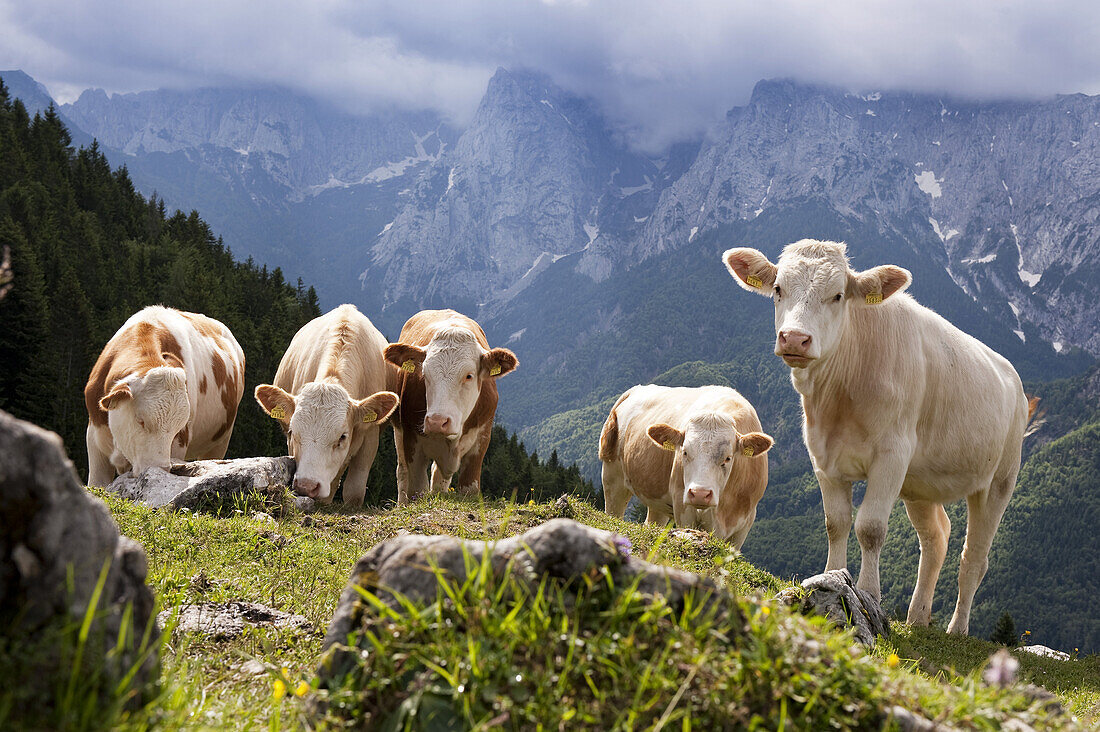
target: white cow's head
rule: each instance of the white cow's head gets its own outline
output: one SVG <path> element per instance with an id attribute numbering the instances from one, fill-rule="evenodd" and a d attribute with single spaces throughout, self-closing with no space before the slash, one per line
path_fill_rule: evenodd
<path id="1" fill-rule="evenodd" d="M 793 368 L 804 368 L 832 352 L 846 328 L 852 309 L 877 306 L 891 296 L 905 289 L 912 279 L 907 270 L 891 265 L 878 266 L 862 272 L 855 272 L 849 267 L 844 244 L 807 239 L 788 245 L 781 254 L 777 265 L 772 263 L 759 251 L 749 248 L 734 248 L 725 252 L 723 260 L 736 281 L 745 289 L 772 298 L 775 306 L 776 354 Z"/>
<path id="2" fill-rule="evenodd" d="M 297 464 L 293 486 L 297 493 L 324 500 L 330 498 L 331 486 L 345 465 L 357 427 L 374 428 L 391 416 L 398 404 L 398 396 L 392 392 L 380 391 L 360 400 L 352 399 L 342 385 L 329 382 L 312 382 L 302 387 L 296 397 L 274 385 L 258 385 L 255 390 L 255 398 L 268 415 L 278 420 L 287 437 L 288 451 Z"/>
<path id="3" fill-rule="evenodd" d="M 135 475 L 150 467 L 170 468 L 172 440 L 187 426 L 190 415 L 185 369 L 177 367 L 155 367 L 141 375 L 131 375 L 117 382 L 109 393 L 102 397 L 99 406 L 108 412 L 108 423 L 116 450 L 122 454 L 130 464 Z"/>
<path id="4" fill-rule="evenodd" d="M 439 331 L 425 348 L 402 343 L 389 344 L 385 350 L 385 358 L 394 365 L 411 373 L 419 372 L 424 380 L 426 407 L 423 429 L 424 434 L 441 435 L 453 440 L 459 437 L 466 421 L 472 413 L 480 395 L 483 382 L 487 379 L 494 379 L 513 371 L 518 365 L 518 360 L 510 350 L 502 348 L 484 349 L 470 330 L 463 328 L 447 328 Z"/>
<path id="5" fill-rule="evenodd" d="M 774 443 L 772 437 L 760 432 L 738 433 L 732 420 L 724 415 L 706 413 L 693 416 L 683 431 L 664 423 L 652 424 L 647 431 L 649 438 L 660 447 L 677 453 L 683 470 L 683 504 L 699 508 L 714 507 L 718 505 L 735 461 L 757 459 L 769 450 Z"/>

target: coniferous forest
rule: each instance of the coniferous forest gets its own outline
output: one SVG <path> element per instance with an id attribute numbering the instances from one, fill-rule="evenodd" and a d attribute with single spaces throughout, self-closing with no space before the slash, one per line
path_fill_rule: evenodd
<path id="1" fill-rule="evenodd" d="M 285 454 L 286 442 L 274 422 L 266 417 L 251 398 L 256 384 L 270 381 L 291 338 L 302 325 L 321 313 L 314 288 L 287 282 L 280 270 L 237 260 L 196 211 L 170 213 L 156 194 L 147 199 L 137 192 L 125 168 L 113 170 L 96 144 L 75 151 L 65 126 L 52 108 L 31 118 L 20 100 L 12 99 L 0 81 L 0 248 L 9 247 L 15 285 L 0 304 L 0 408 L 58 433 L 80 474 L 86 478 L 84 383 L 102 347 L 129 316 L 147 305 L 158 304 L 206 314 L 228 325 L 246 355 L 245 390 L 227 457 Z M 575 470 L 527 454 L 522 444 L 497 427 L 485 466 L 486 494 L 544 497 L 556 492 L 592 493 L 592 486 Z M 379 503 L 396 497 L 392 432 L 385 428 L 371 478 L 371 497 Z"/>

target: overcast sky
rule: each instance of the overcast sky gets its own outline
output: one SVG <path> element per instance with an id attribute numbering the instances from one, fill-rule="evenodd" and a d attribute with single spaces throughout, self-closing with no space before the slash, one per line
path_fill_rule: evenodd
<path id="1" fill-rule="evenodd" d="M 158 88 L 277 83 L 340 103 L 355 111 L 390 106 L 437 109 L 460 125 L 469 120 L 496 66 L 527 66 L 545 71 L 561 85 L 597 99 L 607 115 L 640 146 L 652 148 L 701 132 L 731 107 L 746 102 L 754 83 L 761 78 L 790 77 L 859 89 L 900 88 L 985 97 L 1024 96 L 1100 91 L 1100 3 L 1096 0 L 758 0 L 722 2 L 715 0 L 305 0 L 0 0 L 0 69 L 21 68 L 46 85 L 57 100 L 70 101 L 88 86 L 119 92 Z"/>

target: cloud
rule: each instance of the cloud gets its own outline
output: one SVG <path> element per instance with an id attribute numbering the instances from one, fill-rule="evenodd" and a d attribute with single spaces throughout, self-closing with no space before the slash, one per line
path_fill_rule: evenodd
<path id="1" fill-rule="evenodd" d="M 22 67 L 58 94 L 98 85 L 111 91 L 227 84 L 280 84 L 363 110 L 387 106 L 435 109 L 460 124 L 469 120 L 496 66 L 526 66 L 544 71 L 565 87 L 594 98 L 635 143 L 651 149 L 701 132 L 731 107 L 745 102 L 754 83 L 761 78 L 788 77 L 861 89 L 901 88 L 978 97 L 1028 97 L 1100 89 L 1100 65 L 1095 64 L 1095 47 L 1100 35 L 1100 5 L 1088 0 L 1038 4 L 1021 0 L 916 0 L 746 1 L 660 0 L 545 1 L 531 0 L 374 0 L 280 0 L 265 3 L 213 0 L 168 4 L 143 1 L 0 0 L 0 67 Z"/>

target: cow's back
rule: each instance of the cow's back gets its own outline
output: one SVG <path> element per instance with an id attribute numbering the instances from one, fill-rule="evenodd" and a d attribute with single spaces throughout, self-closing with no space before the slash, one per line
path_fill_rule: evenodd
<path id="1" fill-rule="evenodd" d="M 370 320 L 352 305 L 344 304 L 308 322 L 294 336 L 281 361 L 273 383 L 291 394 L 297 394 L 304 385 L 315 381 L 334 380 L 346 389 L 352 398 L 361 399 L 386 388 L 387 370 L 382 353 L 388 342 Z"/>

